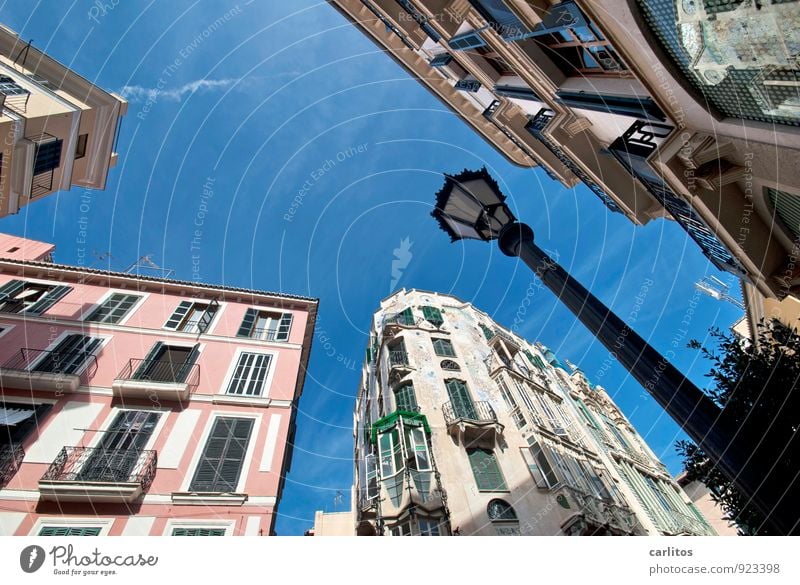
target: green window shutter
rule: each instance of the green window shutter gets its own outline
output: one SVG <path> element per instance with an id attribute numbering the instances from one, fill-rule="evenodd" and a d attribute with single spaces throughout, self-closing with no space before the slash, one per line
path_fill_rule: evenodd
<path id="1" fill-rule="evenodd" d="M 213 321 L 214 317 L 219 309 L 219 303 L 216 299 L 212 299 L 208 306 L 200 318 L 197 324 L 197 328 L 200 333 L 205 333 L 208 329 Z"/>
<path id="2" fill-rule="evenodd" d="M 5 284 L 0 287 L 0 303 L 5 301 L 9 298 L 13 297 L 22 289 L 24 284 L 23 281 L 17 280 L 11 280 Z"/>
<path id="3" fill-rule="evenodd" d="M 128 294 L 114 293 L 88 315 L 85 320 L 89 322 L 108 323 L 114 324 L 119 323 L 122 319 L 141 298 L 141 296 Z"/>
<path id="4" fill-rule="evenodd" d="M 55 286 L 42 297 L 39 301 L 35 303 L 25 311 L 26 314 L 39 315 L 51 307 L 72 290 L 70 286 Z"/>
<path id="5" fill-rule="evenodd" d="M 174 536 L 225 536 L 225 529 L 196 528 L 174 528 L 172 534 Z"/>
<path id="6" fill-rule="evenodd" d="M 443 324 L 443 320 L 441 312 L 438 308 L 429 306 L 423 306 L 422 309 L 424 318 L 429 322 L 435 326 L 438 327 Z"/>
<path id="7" fill-rule="evenodd" d="M 193 305 L 193 302 L 189 301 L 181 301 L 167 322 L 164 327 L 168 329 L 176 330 Z"/>
<path id="8" fill-rule="evenodd" d="M 400 314 L 399 312 L 399 317 L 401 322 L 407 325 L 412 325 L 414 321 L 413 313 L 411 307 L 404 309 Z"/>
<path id="9" fill-rule="evenodd" d="M 194 364 L 199 356 L 200 350 L 200 344 L 195 344 L 188 355 L 177 375 L 177 380 L 183 381 L 185 382 L 191 371 Z"/>
<path id="10" fill-rule="evenodd" d="M 480 491 L 508 491 L 507 487 L 494 453 L 491 451 L 483 449 L 469 449 L 467 452 L 477 486 Z"/>
<path id="11" fill-rule="evenodd" d="M 164 342 L 156 342 L 149 351 L 143 360 L 139 365 L 133 376 L 133 379 L 144 379 L 145 372 L 147 372 L 151 363 L 159 356 L 164 346 Z"/>
<path id="12" fill-rule="evenodd" d="M 293 320 L 293 315 L 290 313 L 283 313 L 281 316 L 276 337 L 276 341 L 288 341 L 292 322 Z"/>
<path id="13" fill-rule="evenodd" d="M 492 330 L 485 325 L 480 323 L 480 327 L 483 332 L 484 335 L 487 340 L 491 340 L 494 336 L 495 334 Z"/>
<path id="14" fill-rule="evenodd" d="M 223 417 L 219 417 L 215 421 L 189 489 L 198 492 L 215 492 L 228 493 L 236 491 L 243 463 L 253 426 L 254 419 Z"/>
<path id="15" fill-rule="evenodd" d="M 413 385 L 409 383 L 397 388 L 394 393 L 395 398 L 396 410 L 400 410 L 404 411 L 413 412 L 417 410 L 418 406 Z"/>
<path id="16" fill-rule="evenodd" d="M 455 357 L 454 350 L 452 344 L 449 340 L 445 339 L 434 339 L 432 343 L 434 348 L 435 354 L 442 357 Z"/>
<path id="17" fill-rule="evenodd" d="M 258 314 L 258 310 L 253 308 L 248 308 L 239 329 L 237 333 L 237 337 L 241 337 L 248 338 L 252 336 L 253 328 Z"/>
<path id="18" fill-rule="evenodd" d="M 101 527 L 60 527 L 46 526 L 41 528 L 38 536 L 99 536 L 101 531 Z"/>

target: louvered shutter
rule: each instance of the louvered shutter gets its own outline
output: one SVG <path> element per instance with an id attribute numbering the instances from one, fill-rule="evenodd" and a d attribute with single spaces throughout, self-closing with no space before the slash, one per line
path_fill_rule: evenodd
<path id="1" fill-rule="evenodd" d="M 70 286 L 55 286 L 43 296 L 40 300 L 35 303 L 25 311 L 26 314 L 39 315 L 54 305 L 59 300 L 72 290 Z"/>
<path id="2" fill-rule="evenodd" d="M 177 308 L 167 322 L 164 327 L 168 329 L 176 330 L 194 303 L 190 301 L 181 301 Z"/>
<path id="3" fill-rule="evenodd" d="M 147 379 L 147 374 L 151 365 L 153 365 L 163 348 L 164 344 L 163 342 L 156 342 L 150 350 L 142 362 L 141 362 L 133 375 L 133 379 L 141 380 L 142 379 Z"/>
<path id="4" fill-rule="evenodd" d="M 254 325 L 259 311 L 253 308 L 247 308 L 244 318 L 237 333 L 237 337 L 251 337 Z"/>
<path id="5" fill-rule="evenodd" d="M 278 330 L 276 338 L 277 341 L 288 341 L 293 317 L 292 313 L 282 313 L 280 320 Z"/>
<path id="6" fill-rule="evenodd" d="M 200 344 L 195 344 L 191 350 L 178 373 L 177 380 L 183 382 L 185 382 L 191 370 L 199 355 L 200 349 Z"/>
<path id="7" fill-rule="evenodd" d="M 413 324 L 414 319 L 413 314 L 411 308 L 406 308 L 399 314 L 401 322 L 407 325 Z"/>
<path id="8" fill-rule="evenodd" d="M 207 331 L 213 321 L 214 317 L 219 309 L 219 302 L 214 298 L 209 304 L 207 308 L 199 319 L 197 326 L 199 332 L 204 333 Z"/>
<path id="9" fill-rule="evenodd" d="M 253 425 L 253 419 L 244 419 L 221 417 L 216 419 L 208 439 L 190 487 L 190 491 L 203 492 L 235 492 Z"/>
<path id="10" fill-rule="evenodd" d="M 23 287 L 23 281 L 15 280 L 11 280 L 5 284 L 0 287 L 0 303 L 10 298 L 15 296 Z"/>

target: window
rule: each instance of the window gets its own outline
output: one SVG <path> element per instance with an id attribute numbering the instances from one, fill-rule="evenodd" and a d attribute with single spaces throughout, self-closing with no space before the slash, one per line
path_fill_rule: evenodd
<path id="1" fill-rule="evenodd" d="M 406 520 L 397 524 L 390 529 L 391 536 L 411 536 L 412 534 L 411 525 L 409 520 Z"/>
<path id="2" fill-rule="evenodd" d="M 650 97 L 605 95 L 582 91 L 573 91 L 559 90 L 556 95 L 556 102 L 575 108 L 609 113 L 637 118 L 642 118 L 655 121 L 666 121 L 664 114 Z"/>
<path id="3" fill-rule="evenodd" d="M 396 425 L 383 431 L 377 436 L 380 464 L 381 477 L 385 479 L 394 475 L 403 470 L 408 463 L 409 468 L 420 472 L 433 470 L 424 427 L 415 425 L 414 421 L 399 417 Z"/>
<path id="4" fill-rule="evenodd" d="M 665 511 L 672 513 L 674 512 L 672 507 L 662 491 L 660 487 L 657 483 L 652 477 L 648 476 L 643 476 L 647 484 L 654 496 Z"/>
<path id="5" fill-rule="evenodd" d="M 609 430 L 614 436 L 621 447 L 625 450 L 632 450 L 629 444 L 624 437 L 624 436 L 613 421 L 611 421 L 606 415 L 601 415 L 606 425 Z"/>
<path id="6" fill-rule="evenodd" d="M 391 316 L 388 319 L 389 322 L 404 325 L 414 325 L 414 318 L 413 313 L 411 308 L 407 308 Z"/>
<path id="7" fill-rule="evenodd" d="M 85 157 L 88 139 L 88 134 L 81 134 L 78 138 L 75 151 L 75 160 Z"/>
<path id="8" fill-rule="evenodd" d="M 37 536 L 99 536 L 101 532 L 101 527 L 84 527 L 50 526 L 42 526 Z"/>
<path id="9" fill-rule="evenodd" d="M 418 471 L 431 471 L 432 468 L 424 429 L 420 427 L 407 427 L 405 430 L 407 440 L 408 460 L 412 468 Z"/>
<path id="10" fill-rule="evenodd" d="M 453 360 L 446 359 L 441 361 L 440 365 L 441 369 L 449 371 L 460 371 L 460 366 Z"/>
<path id="11" fill-rule="evenodd" d="M 443 324 L 443 320 L 441 310 L 435 307 L 427 306 L 422 306 L 423 316 L 427 321 L 433 325 L 438 328 Z"/>
<path id="12" fill-rule="evenodd" d="M 36 175 L 43 173 L 49 172 L 60 166 L 61 154 L 63 142 L 60 138 L 49 137 L 35 143 L 34 166 L 33 174 Z"/>
<path id="13" fill-rule="evenodd" d="M 442 357 L 455 357 L 455 355 L 451 341 L 447 339 L 432 339 L 432 342 L 435 354 Z"/>
<path id="14" fill-rule="evenodd" d="M 378 442 L 380 454 L 381 470 L 381 477 L 386 478 L 391 476 L 404 468 L 402 449 L 402 445 L 399 438 L 399 429 L 396 427 L 389 431 L 381 434 Z"/>
<path id="15" fill-rule="evenodd" d="M 534 438 L 529 438 L 530 447 L 527 449 L 522 449 L 523 456 L 536 483 L 537 487 L 544 488 L 551 488 L 555 486 L 559 483 L 559 479 L 544 447 Z"/>
<path id="16" fill-rule="evenodd" d="M 43 357 L 32 367 L 30 371 L 64 374 L 77 374 L 87 362 L 94 352 L 102 344 L 102 339 L 78 334 L 67 334 L 52 350 L 42 353 Z"/>
<path id="17" fill-rule="evenodd" d="M 515 511 L 512 506 L 503 500 L 497 499 L 491 500 L 487 506 L 487 514 L 490 520 L 494 522 L 497 521 L 519 521 Z"/>
<path id="18" fill-rule="evenodd" d="M 189 488 L 190 491 L 231 493 L 236 491 L 254 423 L 254 419 L 246 418 L 218 417 L 215 421 Z"/>
<path id="19" fill-rule="evenodd" d="M 537 101 L 542 101 L 533 91 L 533 90 L 527 87 L 504 85 L 496 85 L 493 89 L 493 94 L 500 96 L 517 99 Z"/>
<path id="20" fill-rule="evenodd" d="M 260 354 L 247 352 L 243 352 L 239 357 L 236 368 L 228 386 L 227 393 L 230 394 L 250 396 L 262 396 L 272 356 L 267 354 Z"/>
<path id="21" fill-rule="evenodd" d="M 472 5 L 484 18 L 487 22 L 491 23 L 492 28 L 505 39 L 513 38 L 528 32 L 527 28 L 514 13 L 502 0 L 469 0 Z"/>
<path id="22" fill-rule="evenodd" d="M 476 409 L 466 385 L 462 380 L 451 379 L 445 381 L 446 386 L 454 419 L 479 420 Z"/>
<path id="23" fill-rule="evenodd" d="M 413 385 L 411 383 L 407 383 L 400 386 L 394 390 L 395 404 L 396 410 L 412 412 L 418 411 L 418 406 Z"/>
<path id="24" fill-rule="evenodd" d="M 115 293 L 110 296 L 99 306 L 92 311 L 85 319 L 85 321 L 102 323 L 118 324 L 123 318 L 142 297 L 138 295 L 119 293 Z"/>
<path id="25" fill-rule="evenodd" d="M 50 404 L 34 405 L 30 403 L 14 403 L 3 399 L 0 403 L 0 490 L 4 487 L 18 469 L 24 455 L 22 444 L 34 429 L 38 428 L 42 422 L 42 418 L 50 407 Z"/>
<path id="26" fill-rule="evenodd" d="M 285 313 L 269 311 L 264 311 L 252 308 L 248 308 L 236 337 L 243 337 L 257 339 L 267 341 L 288 341 L 292 323 L 293 317 L 292 313 Z"/>
<path id="27" fill-rule="evenodd" d="M 418 522 L 419 524 L 420 536 L 441 536 L 440 526 L 437 519 L 429 518 L 419 518 Z"/>
<path id="28" fill-rule="evenodd" d="M 203 333 L 207 331 L 219 307 L 219 303 L 214 300 L 208 303 L 204 303 L 189 301 L 182 301 L 167 322 L 164 327 L 168 329 L 190 333 Z"/>
<path id="29" fill-rule="evenodd" d="M 452 37 L 448 43 L 451 48 L 461 51 L 479 47 L 485 45 L 485 41 L 480 35 L 478 30 L 474 30 Z"/>
<path id="30" fill-rule="evenodd" d="M 29 91 L 23 88 L 11 77 L 4 75 L 0 75 L 0 93 L 7 95 L 25 95 L 30 93 Z"/>
<path id="31" fill-rule="evenodd" d="M 68 286 L 54 285 L 13 280 L 0 287 L 0 312 L 7 313 L 24 313 L 28 315 L 39 315 L 51 307 L 72 289 Z"/>
<path id="32" fill-rule="evenodd" d="M 501 395 L 517 428 L 522 429 L 527 423 L 520 409 L 513 396 L 509 390 L 505 382 L 502 378 L 498 378 L 497 380 L 501 393 Z"/>
<path id="33" fill-rule="evenodd" d="M 765 190 L 767 198 L 778 217 L 791 235 L 791 239 L 796 240 L 800 237 L 800 195 L 795 195 L 775 189 L 767 188 Z"/>
<path id="34" fill-rule="evenodd" d="M 143 360 L 133 360 L 140 362 L 133 375 L 133 379 L 169 383 L 184 383 L 196 369 L 194 365 L 199 355 L 199 344 L 188 346 L 168 345 L 162 342 L 156 342 Z"/>
<path id="35" fill-rule="evenodd" d="M 469 460 L 477 486 L 480 491 L 508 491 L 506 484 L 495 455 L 492 451 L 481 449 L 468 449 L 467 452 Z"/>
<path id="36" fill-rule="evenodd" d="M 494 331 L 485 325 L 480 323 L 480 327 L 486 339 L 487 340 L 491 340 L 495 335 Z"/>
<path id="37" fill-rule="evenodd" d="M 388 345 L 389 366 L 403 366 L 409 364 L 408 357 L 403 338 L 401 338 Z"/>
<path id="38" fill-rule="evenodd" d="M 443 67 L 449 64 L 454 58 L 448 53 L 443 53 L 433 57 L 429 63 L 430 67 Z"/>
<path id="39" fill-rule="evenodd" d="M 173 528 L 172 536 L 225 536 L 225 529 L 217 528 Z"/>

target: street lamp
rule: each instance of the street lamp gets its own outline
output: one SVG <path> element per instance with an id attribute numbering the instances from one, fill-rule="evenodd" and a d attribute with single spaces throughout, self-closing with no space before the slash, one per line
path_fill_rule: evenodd
<path id="1" fill-rule="evenodd" d="M 445 184 L 437 194 L 436 207 L 432 214 L 452 240 L 473 239 L 487 242 L 496 239 L 504 255 L 519 257 L 621 363 L 737 487 L 761 512 L 775 533 L 786 534 L 796 531 L 797 504 L 789 499 L 785 486 L 777 486 L 774 475 L 770 478 L 770 467 L 766 462 L 749 460 L 750 449 L 746 448 L 736 436 L 736 429 L 729 425 L 720 408 L 656 350 L 534 243 L 534 234 L 530 227 L 517 221 L 505 202 L 506 198 L 485 168 L 478 171 L 464 171 L 456 176 L 445 175 Z"/>

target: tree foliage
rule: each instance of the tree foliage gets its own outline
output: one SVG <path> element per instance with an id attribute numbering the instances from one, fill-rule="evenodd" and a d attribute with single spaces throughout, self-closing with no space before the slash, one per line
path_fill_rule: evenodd
<path id="1" fill-rule="evenodd" d="M 708 375 L 714 383 L 708 394 L 723 410 L 723 415 L 733 423 L 746 444 L 752 447 L 750 458 L 760 458 L 774 466 L 772 472 L 787 489 L 787 495 L 797 493 L 800 482 L 800 442 L 797 438 L 800 419 L 800 334 L 774 320 L 770 325 L 760 324 L 757 333 L 758 343 L 743 342 L 732 334 L 712 328 L 711 335 L 717 342 L 717 349 L 711 350 L 692 340 L 689 346 L 698 350 L 713 363 Z M 736 523 L 742 534 L 770 534 L 764 525 L 764 516 L 734 489 L 732 482 L 724 475 L 699 447 L 688 441 L 679 441 L 677 451 L 682 455 L 688 480 L 700 480 L 708 487 L 714 500 L 719 503 L 729 519 Z"/>

